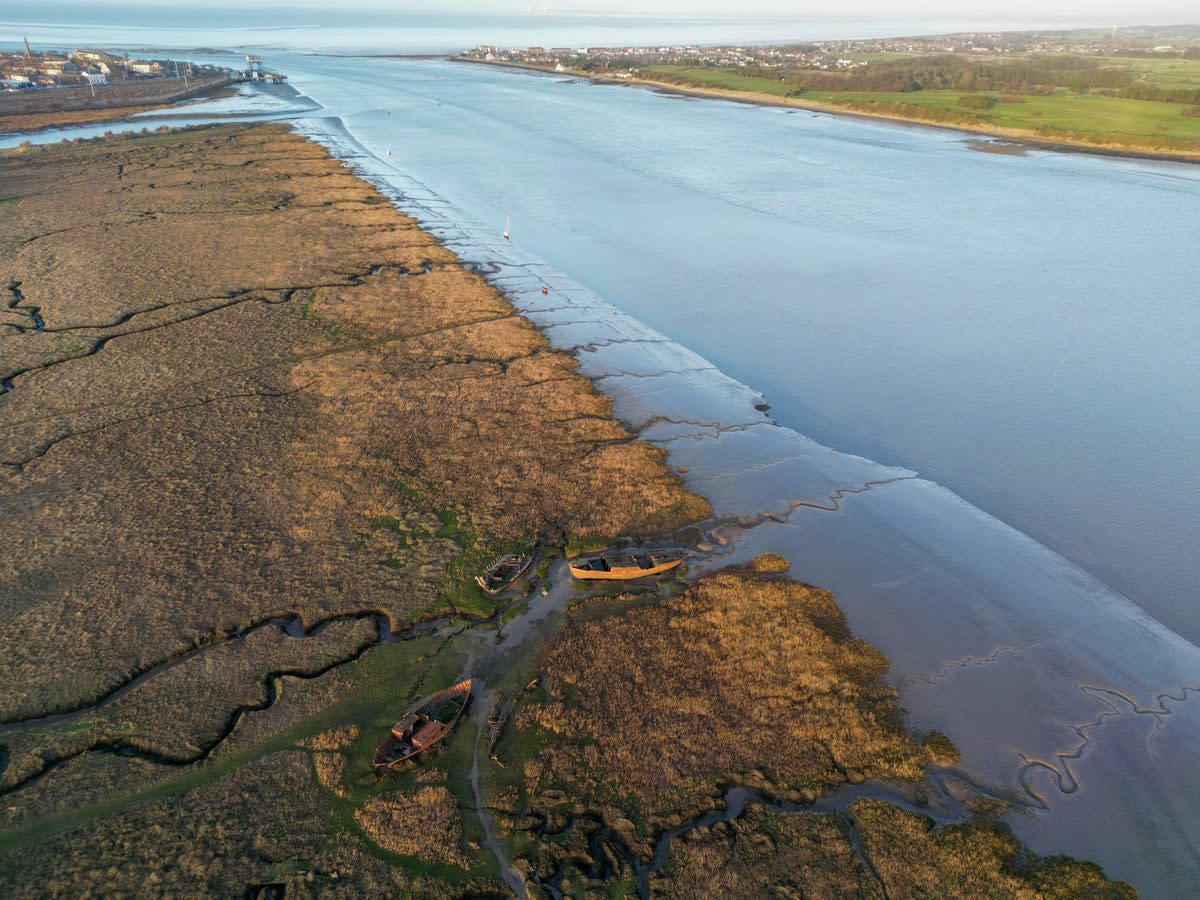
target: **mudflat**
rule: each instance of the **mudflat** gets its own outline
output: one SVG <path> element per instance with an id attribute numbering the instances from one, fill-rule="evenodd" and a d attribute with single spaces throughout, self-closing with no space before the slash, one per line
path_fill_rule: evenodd
<path id="1" fill-rule="evenodd" d="M 1108 881 L 1096 865 L 1062 858 L 1044 859 L 1029 853 L 996 818 L 1007 804 L 964 783 L 931 776 L 955 772 L 956 752 L 944 735 L 906 732 L 895 692 L 882 680 L 888 662 L 875 648 L 851 635 L 831 593 L 787 577 L 787 560 L 769 554 L 701 579 L 675 597 L 582 622 L 565 630 L 546 655 L 540 680 L 521 698 L 509 732 L 496 746 L 502 767 L 495 804 L 515 858 L 534 882 L 577 896 L 599 896 L 622 885 L 656 897 L 768 896 L 1135 897 L 1132 887 Z M 856 797 L 857 785 L 872 785 Z"/>
<path id="2" fill-rule="evenodd" d="M 925 889 L 946 896 L 1130 896 L 1091 864 L 1033 858 L 995 817 L 1004 803 L 965 789 L 956 821 L 916 812 L 956 753 L 945 737 L 906 732 L 882 654 L 850 633 L 831 594 L 787 578 L 788 561 L 773 556 L 705 577 L 615 589 L 572 587 L 558 556 L 626 536 L 689 541 L 712 508 L 682 485 L 659 449 L 637 441 L 612 415 L 610 403 L 491 286 L 323 150 L 277 126 L 225 125 L 0 153 L 0 499 L 0 673 L 0 878 L 13 896 L 75 896 L 97 890 L 143 895 L 353 896 L 664 895 L 761 896 L 765 889 L 892 896 Z M 478 681 L 477 698 L 455 732 L 396 776 L 380 780 L 370 765 L 375 744 L 406 707 L 467 674 Z M 538 547 L 539 561 L 525 581 L 501 598 L 486 597 L 473 581 L 497 554 Z M 881 785 L 892 799 L 836 798 L 848 787 Z M 754 795 L 736 817 L 730 789 Z"/>
<path id="3" fill-rule="evenodd" d="M 548 531 L 575 540 L 668 530 L 707 514 L 707 502 L 683 490 L 658 450 L 636 442 L 609 414 L 610 404 L 492 289 L 324 151 L 278 127 L 220 127 L 6 153 L 0 160 L 1 377 L 0 516 L 13 539 L 0 556 L 5 764 L 0 780 L 8 826 L 27 826 L 96 796 L 97 784 L 127 791 L 204 760 L 244 723 L 245 713 L 273 704 L 279 678 L 314 677 L 358 657 L 383 636 L 439 615 L 489 616 L 495 606 L 472 582 L 494 554 Z"/>

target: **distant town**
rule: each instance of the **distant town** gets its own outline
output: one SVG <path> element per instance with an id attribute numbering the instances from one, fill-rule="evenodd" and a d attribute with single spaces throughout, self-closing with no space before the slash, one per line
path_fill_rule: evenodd
<path id="1" fill-rule="evenodd" d="M 459 55 L 465 59 L 588 71 L 595 69 L 609 70 L 657 65 L 677 65 L 767 69 L 804 67 L 820 70 L 852 69 L 869 65 L 874 59 L 885 59 L 896 54 L 919 55 L 971 53 L 990 56 L 1010 54 L 1152 55 L 1200 58 L 1200 27 L 1178 26 L 1031 32 L 975 32 L 946 35 L 800 43 L 714 46 L 690 45 L 647 47 L 546 47 L 502 48 L 496 45 L 480 45 Z"/>
<path id="2" fill-rule="evenodd" d="M 33 49 L 26 40 L 21 51 L 0 51 L 0 133 L 35 131 L 46 127 L 99 121 L 166 106 L 181 101 L 233 91 L 233 85 L 244 82 L 284 83 L 286 76 L 266 69 L 260 56 L 246 55 L 244 68 L 229 68 L 183 60 L 132 57 L 101 49 L 51 50 Z"/>
<path id="3" fill-rule="evenodd" d="M 108 85 L 124 82 L 142 82 L 160 79 L 195 79 L 203 81 L 218 79 L 283 81 L 286 77 L 263 69 L 261 58 L 251 55 L 246 57 L 246 70 L 231 70 L 223 67 L 195 64 L 189 61 L 132 58 L 101 50 L 84 49 L 67 52 L 55 51 L 35 51 L 25 40 L 23 51 L 0 51 L 0 88 L 9 93 L 34 89 Z"/>
<path id="4" fill-rule="evenodd" d="M 1019 140 L 1191 160 L 1200 159 L 1200 25 L 1059 31 L 991 32 L 820 42 L 707 46 L 503 48 L 481 44 L 457 59 L 652 86 L 657 90 L 924 123 Z"/>

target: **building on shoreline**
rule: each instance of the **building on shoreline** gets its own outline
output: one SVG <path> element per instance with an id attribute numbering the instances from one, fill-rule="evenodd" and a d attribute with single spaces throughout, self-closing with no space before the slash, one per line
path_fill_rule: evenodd
<path id="1" fill-rule="evenodd" d="M 53 51 L 34 51 L 27 46 L 24 51 L 7 51 L 0 53 L 0 86 L 9 91 L 49 88 L 110 85 L 123 82 L 173 78 L 205 79 L 231 74 L 226 70 L 218 67 L 166 59 L 131 59 L 95 49 L 73 50 L 68 53 Z"/>

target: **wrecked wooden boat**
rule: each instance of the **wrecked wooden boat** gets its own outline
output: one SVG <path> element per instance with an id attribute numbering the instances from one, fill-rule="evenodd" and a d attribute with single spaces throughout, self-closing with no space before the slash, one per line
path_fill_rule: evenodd
<path id="1" fill-rule="evenodd" d="M 495 596 L 507 588 L 528 571 L 534 560 L 534 552 L 508 554 L 497 559 L 482 576 L 476 576 L 475 580 L 487 596 Z"/>
<path id="2" fill-rule="evenodd" d="M 377 771 L 393 767 L 428 749 L 446 737 L 458 722 L 469 702 L 472 683 L 472 679 L 467 679 L 429 696 L 394 725 L 389 735 L 379 744 L 374 759 L 374 765 Z"/>
<path id="3" fill-rule="evenodd" d="M 611 551 L 584 555 L 568 560 L 569 571 L 575 578 L 583 580 L 627 580 L 655 576 L 677 567 L 686 556 L 686 551 L 677 549 L 660 549 L 656 550 L 633 550 Z"/>

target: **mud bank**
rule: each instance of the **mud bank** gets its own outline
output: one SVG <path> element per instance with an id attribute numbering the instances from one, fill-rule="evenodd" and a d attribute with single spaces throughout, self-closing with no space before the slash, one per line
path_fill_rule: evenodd
<path id="1" fill-rule="evenodd" d="M 634 439 L 566 353 L 554 350 L 497 292 L 320 148 L 277 127 L 225 126 L 1 153 L 0 271 L 8 288 L 0 312 L 2 515 L 6 543 L 0 570 L 6 680 L 0 735 L 7 859 L 36 852 L 39 838 L 80 825 L 100 825 L 88 838 L 64 837 L 60 857 L 88 859 L 111 846 L 103 823 L 178 785 L 202 785 L 267 752 L 288 728 L 320 730 L 319 714 L 342 702 L 388 717 L 397 681 L 416 693 L 465 627 L 493 628 L 519 598 L 487 599 L 473 583 L 492 557 L 552 532 L 558 542 L 670 531 L 711 511 L 666 467 L 664 451 Z M 472 857 L 449 880 L 487 893 L 488 864 Z M 319 816 L 306 826 L 320 846 L 327 829 Z M 66 207 L 75 218 L 63 226 L 52 221 Z M 360 802 L 389 790 L 368 784 Z M 18 862 L 29 891 L 39 879 Z M 382 668 L 392 678 L 352 676 Z M 367 700 L 365 682 L 383 698 Z"/>
<path id="2" fill-rule="evenodd" d="M 692 489 L 710 498 L 713 515 L 702 523 L 717 551 L 695 565 L 696 573 L 751 558 L 761 549 L 779 550 L 793 560 L 803 580 L 834 587 L 856 633 L 881 647 L 895 662 L 890 678 L 917 726 L 947 731 L 964 750 L 964 766 L 999 789 L 1044 795 L 1047 810 L 1031 820 L 1013 819 L 1041 853 L 1064 849 L 1103 862 L 1110 875 L 1129 879 L 1152 895 L 1163 878 L 1187 876 L 1187 853 L 1157 826 L 1160 807 L 1113 808 L 1117 786 L 1069 774 L 1099 756 L 1128 766 L 1138 750 L 1137 739 L 1110 731 L 1120 694 L 1159 739 L 1187 741 L 1194 732 L 1184 715 L 1188 672 L 1195 672 L 1194 649 L 1055 556 L 915 474 L 834 452 L 772 422 L 765 397 L 725 376 L 702 358 L 618 311 L 561 273 L 458 214 L 434 194 L 370 155 L 333 120 L 307 120 L 298 127 L 346 161 L 494 286 L 559 349 L 573 352 L 582 373 L 609 397 L 623 429 L 592 435 L 597 445 L 614 448 L 650 444 L 661 448 Z M 421 365 L 420 390 L 445 367 L 465 367 L 474 374 L 506 374 L 521 364 L 511 353 L 464 351 L 458 343 L 433 369 Z M 337 267 L 338 281 L 298 283 L 307 291 L 338 293 L 375 285 L 375 258 Z M 1107 846 L 1095 827 L 1097 810 L 1126 817 L 1135 846 Z M 370 520 L 389 521 L 371 532 L 376 539 L 449 527 L 405 520 L 386 507 Z M 1170 772 L 1147 773 L 1150 792 L 1189 813 Z M 483 319 L 433 331 L 453 337 L 512 317 L 491 308 Z M 421 256 L 391 274 L 407 284 L 434 251 L 422 243 Z M 1037 760 L 1063 774 L 1054 790 L 1039 789 Z M 1078 690 L 1077 677 L 1114 685 L 1108 694 Z M 511 623 L 513 634 L 535 635 L 524 616 Z M 1027 670 L 1005 671 L 1002 664 L 1024 653 Z M 339 377 L 334 395 L 353 396 L 350 377 Z M 984 682 L 959 684 L 961 674 L 986 671 Z M 521 482 L 505 471 L 497 483 L 508 491 Z M 14 381 L 19 389 L 45 376 L 30 372 Z M 358 326 L 371 320 L 359 304 L 351 304 Z M 443 490 L 452 471 L 429 469 Z M 23 302 L 53 310 L 23 287 Z M 1089 803 L 1078 821 L 1065 803 Z M 1162 858 L 1137 860 L 1152 845 Z M 364 232 L 389 233 L 373 221 Z M 451 489 L 440 501 L 467 496 Z M 1089 627 L 1072 629 L 1082 614 Z M 24 322 L 15 332 L 30 338 Z M 293 294 L 287 304 L 310 298 Z"/>
<path id="3" fill-rule="evenodd" d="M 558 347 L 574 352 L 583 373 L 614 401 L 614 414 L 639 438 L 665 448 L 688 485 L 713 503 L 712 532 L 726 552 L 721 562 L 744 562 L 766 549 L 788 556 L 804 579 L 835 591 L 854 631 L 885 652 L 914 727 L 944 730 L 962 750 L 964 767 L 1001 791 L 1018 791 L 1045 811 L 1009 820 L 1038 853 L 1065 852 L 1099 861 L 1110 875 L 1130 881 L 1148 896 L 1166 896 L 1173 884 L 1200 879 L 1200 864 L 1188 836 L 1200 833 L 1200 796 L 1188 790 L 1184 756 L 1159 749 L 1183 747 L 1200 736 L 1200 712 L 1189 700 L 1200 665 L 1200 650 L 1075 565 L 917 474 L 834 451 L 771 421 L 763 395 L 727 377 L 711 363 L 610 305 L 567 276 L 452 208 L 430 190 L 373 155 L 334 119 L 298 121 L 297 128 L 343 159 L 499 289 Z"/>

